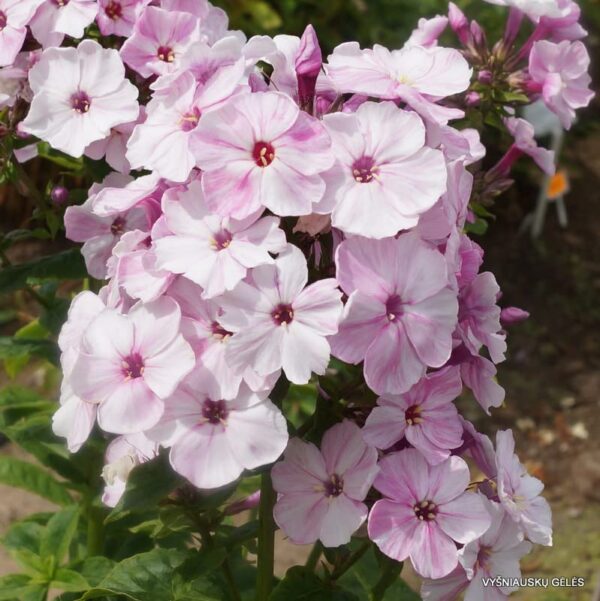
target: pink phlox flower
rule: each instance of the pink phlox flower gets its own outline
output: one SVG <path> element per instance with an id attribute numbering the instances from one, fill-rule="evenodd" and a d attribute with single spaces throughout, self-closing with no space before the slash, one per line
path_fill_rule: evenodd
<path id="1" fill-rule="evenodd" d="M 239 60 L 234 66 L 217 73 L 204 84 L 198 84 L 192 72 L 185 72 L 171 82 L 171 86 L 168 94 L 163 90 L 159 95 L 151 100 L 147 107 L 147 117 L 144 122 L 136 126 L 128 142 L 127 157 L 133 168 L 145 167 L 156 172 L 162 177 L 177 182 L 185 182 L 195 165 L 196 159 L 191 147 L 192 140 L 204 113 L 219 105 L 234 93 L 243 74 L 243 63 Z M 220 72 L 226 76 L 219 78 Z"/>
<path id="2" fill-rule="evenodd" d="M 102 36 L 115 35 L 125 37 L 129 37 L 133 32 L 134 26 L 141 13 L 152 0 L 98 0 L 99 8 L 96 20 Z"/>
<path id="3" fill-rule="evenodd" d="M 172 394 L 179 383 L 195 366 L 195 357 L 192 349 L 180 333 L 181 312 L 176 303 L 170 298 L 162 298 L 151 303 L 136 305 L 128 315 L 122 315 L 111 309 L 107 309 L 94 318 L 88 326 L 82 339 L 81 350 L 71 373 L 71 383 L 76 394 L 81 398 L 98 403 L 98 423 L 104 431 L 120 434 L 136 433 L 152 427 L 159 421 L 164 409 L 164 400 Z"/>
<path id="4" fill-rule="evenodd" d="M 514 146 L 518 151 L 531 157 L 540 168 L 549 175 L 555 174 L 555 155 L 554 151 L 538 146 L 533 125 L 524 119 L 512 117 L 505 119 L 505 124 L 508 130 L 514 138 Z"/>
<path id="5" fill-rule="evenodd" d="M 105 303 L 96 295 L 89 291 L 85 291 L 78 294 L 73 300 L 69 309 L 67 320 L 61 329 L 58 340 L 58 344 L 61 351 L 61 366 L 63 373 L 63 380 L 61 384 L 60 406 L 53 416 L 52 421 L 52 429 L 56 435 L 66 438 L 69 451 L 76 453 L 87 439 L 96 421 L 97 405 L 79 397 L 73 391 L 70 381 L 70 376 L 80 351 L 82 338 L 86 329 L 91 321 L 106 308 Z"/>
<path id="6" fill-rule="evenodd" d="M 79 158 L 90 143 L 106 138 L 113 127 L 136 120 L 139 112 L 137 88 L 125 78 L 125 68 L 116 50 L 102 48 L 95 40 L 85 40 L 76 48 L 50 48 L 45 51 L 39 61 L 29 72 L 29 80 L 34 96 L 28 115 L 21 125 L 22 130 L 46 141 L 55 148 Z"/>
<path id="7" fill-rule="evenodd" d="M 408 449 L 383 457 L 379 463 L 380 469 L 373 486 L 385 497 L 375 503 L 369 516 L 368 528 L 369 536 L 383 553 L 398 561 L 410 558 L 415 570 L 425 578 L 441 578 L 451 573 L 457 567 L 459 554 L 456 543 L 465 545 L 477 539 L 487 531 L 491 524 L 491 519 L 481 495 L 465 491 L 469 485 L 470 476 L 468 467 L 464 459 L 454 456 L 435 466 L 430 466 L 416 449 Z"/>
<path id="8" fill-rule="evenodd" d="M 465 287 L 473 281 L 478 274 L 483 263 L 484 251 L 480 246 L 465 234 L 458 231 L 458 229 L 454 229 L 451 233 L 446 243 L 445 256 L 449 266 L 450 274 L 450 281 L 453 287 L 459 290 Z"/>
<path id="9" fill-rule="evenodd" d="M 264 376 L 282 368 L 288 379 L 297 384 L 308 383 L 312 373 L 324 374 L 330 359 L 330 347 L 327 338 L 337 332 L 339 319 L 343 307 L 337 281 L 331 278 L 321 280 L 307 286 L 308 272 L 306 261 L 301 251 L 296 246 L 288 245 L 272 265 L 264 265 L 254 268 L 248 282 L 242 280 L 236 288 L 219 299 L 225 311 L 220 321 L 227 330 L 234 333 L 227 350 L 227 360 L 234 369 L 243 370 L 251 366 L 259 375 Z"/>
<path id="10" fill-rule="evenodd" d="M 586 107 L 592 100 L 594 93 L 589 87 L 591 78 L 588 72 L 590 61 L 589 55 L 583 43 L 579 41 L 572 42 L 564 41 L 557 44 L 543 40 L 535 43 L 529 56 L 529 74 L 532 82 L 540 91 L 547 107 L 558 115 L 564 128 L 569 129 L 574 121 L 576 109 Z"/>
<path id="11" fill-rule="evenodd" d="M 493 274 L 489 271 L 479 274 L 468 284 L 459 291 L 459 302 L 458 331 L 464 343 L 474 355 L 479 353 L 481 346 L 486 346 L 494 363 L 500 363 L 505 359 L 506 343 L 506 336 L 500 323 L 500 314 L 501 310 L 497 303 L 500 289 Z"/>
<path id="12" fill-rule="evenodd" d="M 527 537 L 531 542 L 548 546 L 552 546 L 552 518 L 551 509 L 547 501 L 540 495 L 544 488 L 543 484 L 540 480 L 529 475 L 527 471 L 514 452 L 515 444 L 512 430 L 498 431 L 496 438 L 496 452 L 497 484 L 498 496 L 502 505 L 513 520 L 520 526 Z"/>
<path id="13" fill-rule="evenodd" d="M 171 272 L 159 268 L 157 264 L 155 248 L 152 242 L 155 236 L 156 225 L 151 236 L 148 232 L 136 231 L 126 233 L 113 249 L 112 265 L 109 260 L 109 271 L 119 287 L 132 299 L 138 299 L 146 303 L 157 299 L 167 291 L 175 277 Z"/>
<path id="14" fill-rule="evenodd" d="M 200 24 L 198 19 L 185 12 L 167 10 L 150 5 L 144 9 L 134 26 L 133 33 L 125 42 L 120 50 L 121 56 L 124 62 L 143 77 L 147 78 L 153 75 L 160 75 L 173 72 L 178 68 L 183 54 L 192 44 L 200 39 Z"/>
<path id="15" fill-rule="evenodd" d="M 509 7 L 517 9 L 523 12 L 532 20 L 537 23 L 541 17 L 556 18 L 561 18 L 568 14 L 569 8 L 560 0 L 484 0 L 490 3 Z"/>
<path id="16" fill-rule="evenodd" d="M 332 225 L 345 232 L 378 239 L 395 235 L 400 230 L 414 227 L 418 223 L 419 215 L 431 208 L 446 190 L 446 166 L 442 152 L 425 147 L 425 127 L 418 114 L 398 109 L 393 102 L 380 103 L 366 102 L 360 106 L 354 114 L 335 113 L 325 117 L 324 122 L 333 140 L 333 148 L 337 161 L 333 168 L 324 175 L 327 186 L 326 195 L 316 209 L 318 213 L 332 212 Z"/>
<path id="17" fill-rule="evenodd" d="M 181 11 L 192 15 L 199 19 L 200 27 L 200 40 L 211 45 L 217 43 L 220 39 L 229 35 L 234 35 L 240 39 L 245 39 L 244 35 L 240 32 L 234 31 L 228 31 L 229 19 L 226 12 L 222 9 L 214 6 L 206 0 L 161 0 L 160 4 L 162 8 L 168 11 Z"/>
<path id="18" fill-rule="evenodd" d="M 524 541 L 518 528 L 498 503 L 484 499 L 484 503 L 492 519 L 491 527 L 478 539 L 465 545 L 459 552 L 459 567 L 449 575 L 438 581 L 425 580 L 421 590 L 424 601 L 453 601 L 459 591 L 466 590 L 464 601 L 504 601 L 518 587 L 496 587 L 484 586 L 483 579 L 500 577 L 518 579 L 522 576 L 518 561 L 532 549 L 531 543 Z"/>
<path id="19" fill-rule="evenodd" d="M 363 502 L 377 473 L 377 451 L 362 440 L 359 428 L 352 422 L 345 420 L 331 428 L 323 435 L 320 451 L 314 444 L 295 439 L 290 440 L 282 461 L 276 464 L 272 470 L 273 485 L 279 497 L 274 509 L 275 520 L 285 534 L 296 544 L 309 544 L 319 540 L 327 547 L 336 547 L 349 542 L 353 533 L 363 524 L 367 517 L 367 507 Z"/>
<path id="20" fill-rule="evenodd" d="M 420 18 L 418 22 L 418 26 L 411 34 L 406 44 L 408 46 L 414 45 L 426 48 L 437 46 L 439 38 L 446 28 L 448 24 L 448 17 L 439 15 L 429 19 Z"/>
<path id="21" fill-rule="evenodd" d="M 400 394 L 406 392 L 421 379 L 427 367 L 441 367 L 449 360 L 452 348 L 452 334 L 457 322 L 458 304 L 455 291 L 451 290 L 448 284 L 447 264 L 442 254 L 434 247 L 423 241 L 414 233 L 402 234 L 398 239 L 371 240 L 360 238 L 351 238 L 341 243 L 336 252 L 337 277 L 342 289 L 349 297 L 338 332 L 331 340 L 333 354 L 344 361 L 355 364 L 363 360 L 366 381 L 370 388 L 380 394 Z"/>
<path id="22" fill-rule="evenodd" d="M 53 46 L 60 46 L 65 35 L 78 39 L 83 37 L 85 29 L 93 22 L 98 12 L 98 4 L 96 0 L 72 0 L 62 1 L 49 0 L 42 2 L 30 24 L 31 31 L 36 40 L 45 48 Z"/>
<path id="23" fill-rule="evenodd" d="M 475 398 L 489 416 L 491 407 L 497 408 L 503 404 L 505 397 L 505 391 L 496 379 L 497 369 L 493 362 L 478 353 L 473 354 L 471 350 L 459 339 L 455 339 L 455 344 L 449 364 L 460 366 L 461 375 L 464 385 L 471 389 Z"/>
<path id="24" fill-rule="evenodd" d="M 202 288 L 182 277 L 178 277 L 169 287 L 167 294 L 178 302 L 182 310 L 182 333 L 195 351 L 198 363 L 197 369 L 204 369 L 213 375 L 220 384 L 222 393 L 228 399 L 236 396 L 243 381 L 255 392 L 271 391 L 280 375 L 280 369 L 263 378 L 250 368 L 239 370 L 231 366 L 227 360 L 226 353 L 233 332 L 227 331 L 220 321 L 223 311 L 217 302 L 202 299 Z"/>
<path id="25" fill-rule="evenodd" d="M 427 135 L 426 142 L 429 147 L 442 149 L 448 162 L 462 161 L 467 166 L 477 162 L 483 158 L 486 154 L 485 146 L 482 144 L 479 133 L 476 129 L 470 128 L 466 128 L 462 130 L 458 130 L 448 125 L 442 125 L 432 122 L 427 122 Z"/>
<path id="26" fill-rule="evenodd" d="M 148 435 L 170 449 L 170 461 L 173 469 L 201 489 L 212 489 L 227 485 L 239 478 L 244 470 L 251 470 L 276 461 L 285 449 L 288 439 L 286 420 L 280 410 L 266 397 L 266 393 L 259 395 L 243 384 L 233 398 L 226 399 L 214 377 L 206 372 L 195 373 L 182 384 L 167 402 L 165 412 L 160 422 Z"/>
<path id="27" fill-rule="evenodd" d="M 279 227 L 279 219 L 275 217 L 265 217 L 259 220 L 259 213 L 240 221 L 213 214 L 207 209 L 200 181 L 195 179 L 186 189 L 174 189 L 167 191 L 163 197 L 162 206 L 167 226 L 172 234 L 154 241 L 158 268 L 182 275 L 203 287 L 203 297 L 209 299 L 233 289 L 247 274 L 249 269 L 274 262 L 269 253 L 278 253 L 286 247 L 285 233 Z"/>
<path id="28" fill-rule="evenodd" d="M 94 213 L 100 216 L 110 216 L 125 212 L 139 205 L 158 205 L 160 208 L 160 201 L 164 193 L 170 186 L 155 173 L 133 179 L 129 183 L 122 187 L 118 187 L 108 186 L 98 191 L 93 200 L 92 205 Z"/>
<path id="29" fill-rule="evenodd" d="M 65 213 L 65 225 L 67 238 L 73 241 L 84 243 L 81 250 L 86 262 L 87 271 L 96 279 L 105 279 L 107 275 L 107 263 L 115 245 L 124 233 L 133 230 L 141 230 L 149 232 L 151 225 L 151 216 L 145 206 L 137 206 L 123 212 L 105 216 L 97 215 L 93 209 L 94 202 L 97 195 L 103 188 L 117 188 L 125 185 L 133 180 L 120 174 L 112 173 L 100 184 L 94 184 L 89 192 L 90 196 L 83 205 L 68 207 Z"/>
<path id="30" fill-rule="evenodd" d="M 466 221 L 469 203 L 473 187 L 474 176 L 467 170 L 464 162 L 458 160 L 447 164 L 447 188 L 445 194 L 427 211 L 421 215 L 416 229 L 422 238 L 437 244 L 443 244 L 459 229 L 463 228 Z"/>
<path id="31" fill-rule="evenodd" d="M 145 120 L 146 116 L 145 108 L 140 106 L 140 113 L 137 119 L 129 123 L 125 123 L 112 128 L 108 137 L 104 139 L 92 143 L 85 149 L 84 154 L 94 160 L 101 160 L 103 157 L 107 163 L 111 168 L 120 173 L 127 174 L 131 172 L 131 166 L 126 156 L 128 142 L 133 132 L 134 128 Z"/>
<path id="32" fill-rule="evenodd" d="M 335 48 L 333 54 L 329 56 L 326 70 L 334 85 L 345 93 L 351 92 L 392 100 L 402 100 L 427 120 L 445 124 L 448 120 L 463 117 L 463 111 L 438 104 L 440 99 L 465 91 L 469 86 L 472 72 L 467 62 L 457 50 L 439 47 L 425 48 L 418 46 L 407 46 L 403 49 L 391 51 L 379 44 L 370 49 L 361 50 L 357 42 L 347 42 Z"/>
<path id="33" fill-rule="evenodd" d="M 43 0 L 0 0 L 0 47 L 3 51 L 0 55 L 0 67 L 12 65 L 17 57 L 22 48 L 27 32 L 27 26 L 30 22 L 39 6 L 45 1 Z"/>
<path id="34" fill-rule="evenodd" d="M 241 220 L 265 206 L 278 216 L 294 216 L 311 214 L 314 203 L 319 203 L 326 189 L 321 174 L 332 166 L 331 140 L 322 123 L 299 109 L 292 99 L 280 92 L 259 92 L 235 96 L 222 106 L 204 115 L 194 133 L 191 147 L 196 157 L 197 164 L 204 172 L 202 181 L 207 205 L 214 212 Z"/>
<path id="35" fill-rule="evenodd" d="M 105 465 L 102 471 L 102 476 L 105 482 L 105 486 L 102 498 L 103 503 L 110 507 L 115 507 L 125 491 L 128 478 L 132 470 L 139 465 L 153 459 L 158 453 L 158 445 L 153 441 L 149 439 L 142 433 L 137 433 L 117 437 L 108 445 L 105 455 Z"/>
<path id="36" fill-rule="evenodd" d="M 367 443 L 380 449 L 388 449 L 403 438 L 421 453 L 431 465 L 439 464 L 450 456 L 450 451 L 461 446 L 463 429 L 457 410 L 452 401 L 460 395 L 462 386 L 459 369 L 454 366 L 427 375 L 403 395 L 384 395 L 377 400 L 377 405 L 371 412 L 363 429 L 363 437 Z"/>

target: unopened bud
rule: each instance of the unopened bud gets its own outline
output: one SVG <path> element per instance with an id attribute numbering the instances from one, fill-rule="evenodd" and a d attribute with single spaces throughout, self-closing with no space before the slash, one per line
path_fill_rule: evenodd
<path id="1" fill-rule="evenodd" d="M 529 318 L 530 314 L 526 311 L 517 307 L 508 307 L 501 310 L 501 314 L 500 318 L 502 325 L 510 325 L 518 323 L 525 320 Z"/>
<path id="2" fill-rule="evenodd" d="M 454 2 L 450 2 L 448 16 L 450 25 L 462 44 L 467 45 L 470 40 L 469 23 L 467 18 L 463 12 L 458 7 Z"/>
<path id="3" fill-rule="evenodd" d="M 60 186 L 56 186 L 51 190 L 50 196 L 51 200 L 54 205 L 61 206 L 67 203 L 69 198 L 69 192 L 66 187 Z"/>
<path id="4" fill-rule="evenodd" d="M 481 97 L 479 93 L 475 91 L 471 91 L 466 94 L 465 98 L 467 106 L 472 107 L 478 106 L 479 105 L 481 101 Z"/>
<path id="5" fill-rule="evenodd" d="M 322 67 L 322 54 L 317 36 L 313 27 L 309 24 L 306 28 L 302 36 L 298 53 L 295 64 L 295 68 L 297 76 L 300 107 L 304 108 L 308 108 L 312 106 L 312 102 L 315 94 L 316 82 Z"/>
<path id="6" fill-rule="evenodd" d="M 492 83 L 493 79 L 493 75 L 491 71 L 487 70 L 483 70 L 478 73 L 478 81 L 481 83 L 485 85 L 489 85 Z"/>

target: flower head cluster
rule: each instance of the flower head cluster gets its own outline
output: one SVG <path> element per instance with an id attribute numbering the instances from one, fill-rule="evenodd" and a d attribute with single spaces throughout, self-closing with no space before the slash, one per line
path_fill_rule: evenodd
<path id="1" fill-rule="evenodd" d="M 103 159 L 115 171 L 91 187 L 86 202 L 66 208 L 66 236 L 80 244 L 90 275 L 107 282 L 98 294 L 83 292 L 75 298 L 60 337 L 64 378 L 54 429 L 77 452 L 96 424 L 105 432 L 118 435 L 107 451 L 105 503 L 116 504 L 131 470 L 167 447 L 172 468 L 202 490 L 234 483 L 244 472 L 272 464 L 276 523 L 293 542 L 342 546 L 365 521 L 369 537 L 384 553 L 399 562 L 409 558 L 423 578 L 425 599 L 446 599 L 465 588 L 470 599 L 482 598 L 482 576 L 518 574 L 518 561 L 533 543 L 551 543 L 550 511 L 537 480 L 527 475 L 515 454 L 511 432 L 499 433 L 496 448 L 460 415 L 454 400 L 468 387 L 486 413 L 502 404 L 505 392 L 496 381 L 496 365 L 506 358 L 506 326 L 527 314 L 499 307 L 500 289 L 492 273 L 481 271 L 484 250 L 466 235 L 475 217 L 469 206 L 474 194 L 495 193 L 504 188 L 514 161 L 526 154 L 550 174 L 554 155 L 536 145 L 531 124 L 504 111 L 504 125 L 515 141 L 499 163 L 474 183 L 473 171 L 486 154 L 476 129 L 455 127 L 494 88 L 542 99 L 568 128 L 577 109 L 590 103 L 588 60 L 573 1 L 492 0 L 511 9 L 504 39 L 490 51 L 482 28 L 451 3 L 449 15 L 421 21 L 403 49 L 362 48 L 355 42 L 340 44 L 324 62 L 315 30 L 309 26 L 303 36 L 247 37 L 228 29 L 227 15 L 204 0 L 75 0 L 56 2 L 0 0 L 1 79 L 15 84 L 0 95 L 0 106 L 12 106 L 18 97 L 31 103 L 18 135 L 34 136 L 72 157 Z M 273 390 L 279 379 L 300 385 L 336 377 L 331 358 L 361 376 L 377 401 L 331 398 L 321 386 L 314 386 L 339 417 L 335 426 L 311 431 L 311 442 L 288 436 L 288 424 Z M 64 36 L 79 38 L 95 18 L 102 36 L 59 47 Z M 440 46 L 437 40 L 448 25 L 456 32 L 463 51 Z M 28 27 L 43 48 L 32 58 L 20 53 Z M 522 49 L 514 45 L 526 15 L 536 28 Z M 484 485 L 472 482 L 465 456 L 474 460 L 486 477 Z M 511 592 L 499 588 L 495 600 Z M 503 67 L 491 72 L 485 62 Z"/>

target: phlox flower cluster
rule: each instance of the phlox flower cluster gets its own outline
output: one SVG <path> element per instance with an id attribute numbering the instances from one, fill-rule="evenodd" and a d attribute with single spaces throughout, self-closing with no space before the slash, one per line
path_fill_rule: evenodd
<path id="1" fill-rule="evenodd" d="M 1 81 L 0 106 L 31 102 L 19 135 L 34 136 L 72 157 L 104 158 L 114 171 L 91 188 L 86 202 L 65 210 L 66 237 L 80 244 L 90 275 L 106 282 L 98 294 L 86 291 L 75 296 L 59 341 L 64 379 L 53 427 L 76 453 L 95 426 L 115 437 L 107 451 L 105 503 L 116 505 L 132 469 L 167 448 L 172 468 L 201 490 L 234 483 L 245 471 L 274 463 L 272 478 L 278 497 L 273 516 L 285 535 L 296 544 L 343 545 L 355 534 L 369 537 L 383 553 L 400 562 L 408 558 L 425 581 L 423 595 L 428 600 L 450 599 L 466 589 L 467 599 L 503 599 L 511 590 L 482 591 L 482 576 L 519 574 L 518 560 L 535 544 L 551 545 L 551 515 L 539 481 L 528 475 L 515 454 L 511 431 L 500 432 L 495 446 L 460 415 L 455 400 L 468 388 L 486 414 L 504 402 L 504 391 L 496 380 L 496 365 L 505 360 L 507 326 L 528 316 L 518 308 L 499 308 L 500 289 L 493 274 L 482 270 L 483 249 L 466 234 L 474 218 L 470 207 L 484 151 L 476 129 L 454 127 L 491 85 L 508 85 L 545 103 L 568 129 L 577 109 L 590 103 L 588 63 L 577 5 L 570 0 L 493 0 L 511 8 L 505 37 L 493 52 L 504 61 L 502 73 L 487 70 L 485 32 L 451 3 L 449 15 L 421 21 L 403 49 L 365 48 L 348 41 L 323 58 L 315 30 L 310 25 L 302 36 L 253 37 L 229 29 L 227 15 L 204 0 L 74 0 L 59 2 L 0 0 Z M 333 377 L 332 358 L 361 373 L 377 400 L 357 412 L 342 399 L 323 399 L 344 406 L 346 416 L 316 441 L 289 436 L 286 417 L 271 396 L 278 379 L 301 385 Z M 504 158 L 479 181 L 491 191 L 502 188 L 515 161 L 526 154 L 546 172 L 553 171 L 553 154 L 537 146 L 530 123 L 507 113 L 506 132 L 515 139 Z M 513 43 L 526 18 L 534 24 L 532 36 L 521 49 Z M 449 25 L 463 49 L 441 47 L 437 39 Z M 42 47 L 32 57 L 21 51 L 28 28 Z M 95 19 L 101 37 L 78 41 Z M 102 44 L 108 34 L 122 43 Z"/>

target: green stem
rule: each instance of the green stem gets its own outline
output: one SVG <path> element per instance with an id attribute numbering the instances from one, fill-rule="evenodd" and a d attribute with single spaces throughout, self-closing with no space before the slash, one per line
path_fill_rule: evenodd
<path id="1" fill-rule="evenodd" d="M 257 566 L 256 597 L 256 601 L 267 601 L 273 588 L 274 572 L 274 546 L 275 524 L 273 516 L 273 508 L 275 503 L 276 497 L 272 484 L 270 472 L 262 474 L 261 485 L 261 496 L 259 508 L 258 560 Z"/>
<path id="2" fill-rule="evenodd" d="M 372 589 L 370 596 L 370 601 L 382 601 L 388 588 L 394 584 L 400 576 L 403 567 L 403 563 L 390 560 L 383 570 L 379 579 Z"/>
<path id="3" fill-rule="evenodd" d="M 89 505 L 87 513 L 87 553 L 88 557 L 102 555 L 104 548 L 104 516 L 102 510 L 96 507 Z"/>
<path id="4" fill-rule="evenodd" d="M 336 568 L 334 570 L 330 576 L 330 580 L 337 580 L 345 573 L 356 563 L 357 563 L 370 547 L 371 545 L 370 541 L 366 541 L 355 551 L 341 564 Z"/>
<path id="5" fill-rule="evenodd" d="M 315 570 L 322 553 L 322 544 L 318 540 L 313 546 L 313 547 L 306 562 L 305 567 L 308 571 L 313 571 Z"/>

